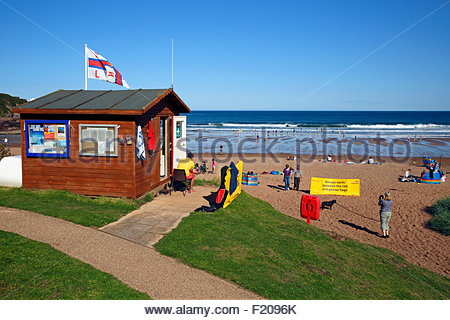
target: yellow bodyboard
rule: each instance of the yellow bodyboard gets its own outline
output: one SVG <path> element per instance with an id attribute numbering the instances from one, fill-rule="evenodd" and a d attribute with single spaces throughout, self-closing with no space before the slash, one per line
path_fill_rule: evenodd
<path id="1" fill-rule="evenodd" d="M 237 186 L 233 194 L 230 194 L 230 187 L 231 169 L 229 168 L 227 169 L 227 173 L 225 177 L 225 187 L 228 192 L 227 197 L 224 203 L 223 208 L 226 208 L 241 192 L 242 175 L 243 169 L 243 162 L 239 161 L 236 165 L 237 170 L 238 168 Z"/>

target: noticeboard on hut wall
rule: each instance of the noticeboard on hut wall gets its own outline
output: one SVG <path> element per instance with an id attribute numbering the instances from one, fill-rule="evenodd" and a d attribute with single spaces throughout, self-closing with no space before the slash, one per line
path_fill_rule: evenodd
<path id="1" fill-rule="evenodd" d="M 69 148 L 70 150 L 69 124 L 69 120 L 26 120 L 25 123 L 26 149 L 26 155 L 29 157 L 69 157 L 70 155 Z"/>

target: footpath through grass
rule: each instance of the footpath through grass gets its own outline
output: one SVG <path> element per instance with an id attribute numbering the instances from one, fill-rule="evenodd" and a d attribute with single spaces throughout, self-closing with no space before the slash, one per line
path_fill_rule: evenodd
<path id="1" fill-rule="evenodd" d="M 149 299 L 148 295 L 132 289 L 111 275 L 100 271 L 57 250 L 48 245 L 22 237 L 13 233 L 0 231 L 0 300 L 32 300 L 37 299 L 41 300 L 54 299 L 109 299 L 107 300 Z"/>
<path id="2" fill-rule="evenodd" d="M 183 219 L 180 225 L 156 244 L 156 249 L 163 254 L 174 257 L 196 268 L 202 269 L 229 280 L 266 298 L 273 299 L 450 299 L 450 280 L 444 277 L 409 263 L 400 256 L 388 250 L 364 244 L 337 236 L 333 237 L 323 231 L 281 213 L 266 203 L 243 192 L 228 208 L 219 210 L 212 214 L 196 212 Z"/>
<path id="3" fill-rule="evenodd" d="M 450 236 L 450 196 L 443 199 L 439 200 L 435 203 L 433 205 L 429 210 L 433 217 L 428 223 L 428 227 L 441 233 L 447 236 Z"/>
<path id="4" fill-rule="evenodd" d="M 31 211 L 62 219 L 85 226 L 91 226 L 100 227 L 115 221 L 130 212 L 139 208 L 139 202 L 135 200 L 116 198 L 99 197 L 95 199 L 65 191 L 57 190 L 30 190 L 18 188 L 10 188 L 0 187 L 0 206 L 15 208 Z M 151 197 L 146 197 L 145 201 L 151 200 Z"/>

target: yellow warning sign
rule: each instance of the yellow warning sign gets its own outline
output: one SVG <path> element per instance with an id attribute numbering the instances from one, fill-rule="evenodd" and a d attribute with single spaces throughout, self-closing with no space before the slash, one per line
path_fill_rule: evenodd
<path id="1" fill-rule="evenodd" d="M 360 196 L 360 179 L 339 179 L 323 178 L 311 177 L 311 187 L 310 194 L 331 194 L 335 195 L 356 196 Z"/>

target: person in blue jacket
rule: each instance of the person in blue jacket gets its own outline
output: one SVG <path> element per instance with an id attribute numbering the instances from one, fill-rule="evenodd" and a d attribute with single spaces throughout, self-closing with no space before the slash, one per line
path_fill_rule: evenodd
<path id="1" fill-rule="evenodd" d="M 380 221 L 382 233 L 382 237 L 385 238 L 389 238 L 389 223 L 391 216 L 391 207 L 393 203 L 390 192 L 386 192 L 384 196 L 380 195 L 378 204 L 380 207 Z"/>

